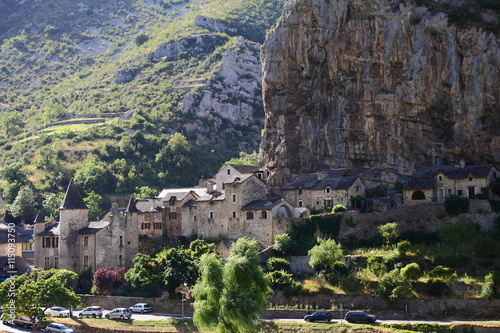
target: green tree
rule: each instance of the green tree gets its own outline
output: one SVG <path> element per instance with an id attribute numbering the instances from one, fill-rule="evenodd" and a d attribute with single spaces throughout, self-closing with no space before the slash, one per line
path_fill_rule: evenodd
<path id="1" fill-rule="evenodd" d="M 35 196 L 33 190 L 30 185 L 25 185 L 20 189 L 18 194 L 16 198 L 10 207 L 11 211 L 14 216 L 21 216 L 24 218 L 33 217 L 35 213 L 35 204 L 36 206 Z"/>
<path id="2" fill-rule="evenodd" d="M 75 183 L 87 193 L 93 191 L 98 194 L 111 193 L 115 190 L 114 182 L 114 178 L 111 172 L 107 168 L 105 164 L 96 157 L 90 154 L 85 160 L 81 168 L 76 171 L 74 179 Z"/>
<path id="3" fill-rule="evenodd" d="M 138 188 L 136 188 L 136 191 L 134 195 L 137 199 L 144 199 L 153 198 L 158 194 L 158 190 L 155 189 L 148 186 L 142 186 Z"/>
<path id="4" fill-rule="evenodd" d="M 0 128 L 2 133 L 7 137 L 12 137 L 17 135 L 21 133 L 24 126 L 24 124 L 22 120 L 21 113 L 13 111 L 14 112 L 7 112 L 3 113 L 0 117 Z"/>
<path id="5" fill-rule="evenodd" d="M 43 216 L 44 216 L 50 220 L 51 219 L 58 220 L 59 218 L 59 209 L 61 205 L 63 198 L 64 194 L 61 192 L 57 192 L 59 193 L 49 193 L 44 200 L 42 204 L 43 210 Z"/>
<path id="6" fill-rule="evenodd" d="M 340 279 L 348 275 L 348 270 L 341 245 L 333 239 L 325 239 L 317 238 L 317 244 L 309 250 L 308 255 L 310 256 L 309 265 L 315 269 L 317 275 L 324 278 L 331 283 L 336 283 Z"/>
<path id="7" fill-rule="evenodd" d="M 78 277 L 76 273 L 65 270 L 57 270 L 53 269 L 45 271 L 40 269 L 35 269 L 34 271 L 10 278 L 4 282 L 0 284 L 0 304 L 9 311 L 4 310 L 3 321 L 13 320 L 17 316 L 25 315 L 31 318 L 33 332 L 37 332 L 40 325 L 46 321 L 46 315 L 45 310 L 55 304 L 67 307 L 77 307 L 81 305 L 79 297 L 75 293 L 70 286 L 75 282 Z M 15 293 L 11 292 L 14 287 Z"/>
<path id="8" fill-rule="evenodd" d="M 158 266 L 158 270 L 161 275 L 162 281 L 171 293 L 181 284 L 186 283 L 189 285 L 193 285 L 196 281 L 198 277 L 198 270 L 195 265 L 193 260 L 190 255 L 189 251 L 182 246 L 181 246 L 164 249 L 156 255 L 155 260 Z"/>
<path id="9" fill-rule="evenodd" d="M 386 244 L 391 245 L 395 243 L 395 242 L 399 237 L 400 236 L 397 223 L 395 222 L 391 222 L 393 223 L 388 223 L 379 227 L 379 230 L 381 235 L 384 239 L 386 243 Z"/>
<path id="10" fill-rule="evenodd" d="M 422 277 L 423 273 L 420 267 L 417 263 L 410 263 L 401 269 L 400 274 L 403 280 L 408 281 L 416 281 Z"/>
<path id="11" fill-rule="evenodd" d="M 87 197 L 83 198 L 83 199 L 89 210 L 88 215 L 89 213 L 89 219 L 93 221 L 98 219 L 100 218 L 101 210 L 102 196 L 92 191 L 88 193 Z"/>
<path id="12" fill-rule="evenodd" d="M 249 154 L 245 152 L 240 152 L 238 157 L 230 159 L 230 160 L 223 164 L 219 171 L 229 164 L 248 165 L 258 165 L 262 152 L 258 152 L 254 151 L 253 153 Z"/>
<path id="13" fill-rule="evenodd" d="M 157 262 L 150 256 L 146 254 L 138 253 L 133 260 L 134 267 L 128 270 L 125 274 L 125 280 L 134 288 L 138 288 L 147 287 L 151 285 L 158 285 L 160 282 L 160 277 Z"/>
<path id="14" fill-rule="evenodd" d="M 211 253 L 202 255 L 199 265 L 200 273 L 200 278 L 193 291 L 195 297 L 193 322 L 202 329 L 211 329 L 216 328 L 218 332 L 257 332 L 256 323 L 262 312 L 266 309 L 268 297 L 271 291 L 269 284 L 259 264 L 257 241 L 246 238 L 240 238 L 232 246 L 229 258 L 224 266 L 217 255 Z"/>
<path id="15" fill-rule="evenodd" d="M 208 253 L 218 253 L 216 249 L 216 245 L 214 243 L 210 243 L 202 239 L 196 239 L 190 243 L 189 248 L 191 258 L 196 261 L 200 261 L 199 260 L 203 254 Z"/>

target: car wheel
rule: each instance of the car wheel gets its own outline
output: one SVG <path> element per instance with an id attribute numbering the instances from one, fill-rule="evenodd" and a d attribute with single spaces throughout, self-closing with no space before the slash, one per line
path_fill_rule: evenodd
<path id="1" fill-rule="evenodd" d="M 47 333 L 52 333 L 52 331 L 50 330 L 48 330 Z"/>
<path id="2" fill-rule="evenodd" d="M 23 327 L 25 328 L 29 328 L 29 324 L 25 323 L 24 323 Z"/>
<path id="3" fill-rule="evenodd" d="M 352 319 L 347 319 L 345 320 L 349 323 L 352 323 Z"/>
<path id="4" fill-rule="evenodd" d="M 83 315 L 79 314 L 78 317 L 79 318 L 83 318 Z"/>
<path id="5" fill-rule="evenodd" d="M 110 319 L 110 316 L 108 315 L 105 316 L 106 319 Z"/>
<path id="6" fill-rule="evenodd" d="M 142 315 L 144 312 L 144 310 L 141 310 Z"/>
<path id="7" fill-rule="evenodd" d="M 323 320 L 326 322 L 330 322 L 330 319 L 326 318 L 328 319 Z"/>
<path id="8" fill-rule="evenodd" d="M 100 313 L 99 318 L 102 318 L 102 314 L 101 315 Z"/>
<path id="9" fill-rule="evenodd" d="M 92 314 L 92 318 L 96 318 L 96 314 Z"/>
<path id="10" fill-rule="evenodd" d="M 122 315 L 121 314 L 120 319 L 124 320 L 126 318 Z"/>

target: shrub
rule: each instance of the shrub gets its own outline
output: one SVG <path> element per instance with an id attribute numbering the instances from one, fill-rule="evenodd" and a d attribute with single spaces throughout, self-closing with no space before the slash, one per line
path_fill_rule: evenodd
<path id="1" fill-rule="evenodd" d="M 277 271 L 281 270 L 286 272 L 290 272 L 290 263 L 285 259 L 283 258 L 273 257 L 268 259 L 267 263 L 267 267 L 269 272 Z"/>
<path id="2" fill-rule="evenodd" d="M 380 234 L 381 234 L 387 244 L 390 245 L 394 243 L 399 237 L 399 233 L 398 226 L 396 222 L 391 222 L 393 223 L 388 223 L 379 227 Z"/>
<path id="3" fill-rule="evenodd" d="M 336 205 L 335 205 L 332 210 L 333 213 L 342 212 L 348 211 L 346 210 L 348 209 L 344 206 L 340 204 Z"/>
<path id="4" fill-rule="evenodd" d="M 293 294 L 299 291 L 300 283 L 294 281 L 291 273 L 288 273 L 282 270 L 276 270 L 278 271 L 273 271 L 267 274 L 266 275 L 271 284 L 272 290 L 281 290 L 285 292 L 285 294 Z"/>
<path id="5" fill-rule="evenodd" d="M 442 279 L 436 278 L 431 278 L 427 283 L 427 293 L 431 296 L 439 297 L 448 295 L 450 293 L 450 289 L 446 283 Z"/>
<path id="6" fill-rule="evenodd" d="M 439 266 L 435 266 L 432 270 L 427 273 L 428 276 L 432 278 L 445 278 L 449 277 L 454 274 L 454 272 L 451 268 L 445 267 L 441 265 L 437 265 Z"/>
<path id="7" fill-rule="evenodd" d="M 416 263 L 410 263 L 403 268 L 401 269 L 400 274 L 403 279 L 409 281 L 416 281 L 421 278 L 423 274 L 421 270 L 419 265 Z"/>
<path id="8" fill-rule="evenodd" d="M 468 213 L 469 211 L 469 201 L 468 199 L 464 197 L 451 194 L 445 201 L 444 203 L 445 209 L 448 215 L 458 215 L 462 213 Z"/>
<path id="9" fill-rule="evenodd" d="M 486 298 L 492 298 L 497 297 L 499 296 L 500 280 L 500 271 L 489 272 L 485 277 L 485 281 L 482 286 L 482 290 L 481 295 Z"/>
<path id="10" fill-rule="evenodd" d="M 367 260 L 368 267 L 371 272 L 376 276 L 380 278 L 381 277 L 385 274 L 387 270 L 385 264 L 381 262 L 380 261 L 379 257 L 374 256 L 370 256 Z"/>
<path id="11" fill-rule="evenodd" d="M 409 241 L 405 240 L 401 241 L 397 244 L 397 252 L 402 256 L 406 255 L 410 250 L 412 245 L 411 244 Z"/>
<path id="12" fill-rule="evenodd" d="M 321 272 L 320 277 L 324 277 L 329 284 L 336 284 L 338 283 L 349 275 L 349 269 L 345 263 L 340 262 L 336 262 L 333 266 L 331 270 Z"/>

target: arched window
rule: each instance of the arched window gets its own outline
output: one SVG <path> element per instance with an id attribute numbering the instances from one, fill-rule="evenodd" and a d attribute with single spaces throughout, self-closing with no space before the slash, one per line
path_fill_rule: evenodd
<path id="1" fill-rule="evenodd" d="M 249 220 L 253 219 L 254 217 L 254 213 L 252 211 L 248 211 L 246 214 L 246 219 Z"/>
<path id="2" fill-rule="evenodd" d="M 415 191 L 412 195 L 412 200 L 425 200 L 426 198 L 425 199 L 425 194 L 421 191 Z"/>

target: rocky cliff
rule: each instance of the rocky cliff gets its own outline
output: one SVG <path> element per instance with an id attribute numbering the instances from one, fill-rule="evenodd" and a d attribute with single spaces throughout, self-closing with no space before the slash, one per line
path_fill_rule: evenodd
<path id="1" fill-rule="evenodd" d="M 451 21 L 449 11 L 442 8 L 453 8 L 453 4 L 443 1 L 435 6 L 420 6 L 410 1 L 372 0 L 292 0 L 284 8 L 282 18 L 266 39 L 262 54 L 264 107 L 266 115 L 262 147 L 264 151 L 263 162 L 271 172 L 270 185 L 279 186 L 296 174 L 334 167 L 364 166 L 408 174 L 418 166 L 451 163 L 463 160 L 469 163 L 500 163 L 500 157 L 500 49 L 498 37 L 480 24 L 458 25 Z M 498 13 L 484 10 L 480 17 L 494 18 Z"/>

